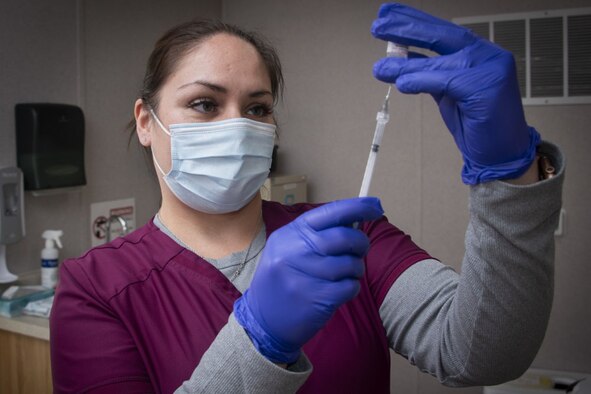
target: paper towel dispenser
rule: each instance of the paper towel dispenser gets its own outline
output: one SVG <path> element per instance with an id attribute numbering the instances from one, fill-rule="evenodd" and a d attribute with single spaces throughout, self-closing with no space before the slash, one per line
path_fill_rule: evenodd
<path id="1" fill-rule="evenodd" d="M 84 161 L 84 137 L 85 132 L 83 111 L 78 107 L 71 105 L 47 103 L 28 103 L 15 105 L 16 140 L 17 144 L 17 162 L 24 175 L 24 189 L 33 191 L 80 186 L 86 184 Z"/>

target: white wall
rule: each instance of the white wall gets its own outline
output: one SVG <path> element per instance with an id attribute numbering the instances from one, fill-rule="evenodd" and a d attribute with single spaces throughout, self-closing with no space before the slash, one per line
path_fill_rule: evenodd
<path id="1" fill-rule="evenodd" d="M 154 215 L 159 204 L 159 190 L 140 149 L 134 142 L 128 150 L 128 135 L 125 128 L 132 115 L 133 105 L 141 83 L 147 58 L 156 39 L 167 29 L 192 17 L 221 17 L 221 3 L 217 0 L 176 0 L 173 7 L 165 0 L 90 1 L 82 0 L 31 0 L 27 1 L 5 0 L 0 3 L 0 158 L 0 166 L 16 166 L 16 153 L 14 129 L 14 104 L 21 102 L 52 102 L 73 104 L 82 107 L 86 122 L 86 140 L 85 155 L 87 184 L 80 193 L 35 198 L 26 192 L 25 206 L 27 235 L 21 242 L 7 247 L 7 258 L 10 270 L 18 274 L 39 268 L 39 253 L 42 246 L 41 231 L 50 228 L 64 229 L 62 258 L 78 256 L 90 247 L 90 203 L 129 197 L 136 197 L 137 223 L 141 225 Z"/>
<path id="2" fill-rule="evenodd" d="M 0 166 L 16 166 L 16 151 L 14 115 L 14 107 L 16 103 L 29 102 L 51 102 L 77 104 L 79 95 L 78 62 L 78 34 L 77 5 L 76 0 L 62 0 L 49 2 L 41 0 L 24 1 L 0 1 Z M 27 237 L 18 243 L 7 247 L 7 259 L 11 270 L 17 273 L 29 270 L 39 266 L 39 253 L 42 246 L 41 231 L 50 228 L 61 228 L 66 232 L 65 253 L 80 252 L 82 226 L 77 218 L 81 213 L 82 195 L 75 194 L 39 199 L 32 198 L 28 193 L 25 200 L 26 225 Z"/>
<path id="3" fill-rule="evenodd" d="M 368 31 L 382 1 L 336 0 L 315 1 L 305 0 L 291 2 L 231 0 L 223 2 L 225 20 L 259 31 L 270 38 L 279 50 L 285 70 L 286 84 L 285 105 L 277 112 L 281 128 L 280 169 L 285 172 L 307 174 L 310 182 L 310 196 L 313 201 L 323 201 L 358 195 L 375 121 L 375 115 L 386 91 L 386 86 L 372 79 L 371 69 L 373 62 L 385 54 L 385 45 L 373 39 Z M 467 220 L 468 189 L 460 180 L 461 158 L 431 98 L 397 94 L 391 102 L 391 120 L 385 134 L 371 192 L 381 197 L 386 212 L 392 222 L 413 236 L 416 242 L 436 257 L 458 269 L 464 252 L 463 241 Z M 591 229 L 591 213 L 587 205 L 591 185 L 589 152 L 591 148 L 591 105 L 528 107 L 525 112 L 529 122 L 541 132 L 543 137 L 560 145 L 568 159 L 568 170 L 564 193 L 564 205 L 568 213 L 566 236 L 557 239 L 555 302 L 546 339 L 534 363 L 538 367 L 591 372 L 591 341 L 588 336 L 591 314 L 585 304 L 591 297 L 588 279 L 591 275 L 591 245 L 586 240 Z M 511 1 L 460 0 L 456 1 L 417 0 L 406 3 L 445 18 L 562 8 L 591 6 L 590 0 L 553 2 L 545 0 Z M 478 388 L 456 390 L 442 387 L 432 378 L 417 371 L 397 355 L 393 361 L 392 391 L 402 393 L 437 393 L 480 392 Z"/>

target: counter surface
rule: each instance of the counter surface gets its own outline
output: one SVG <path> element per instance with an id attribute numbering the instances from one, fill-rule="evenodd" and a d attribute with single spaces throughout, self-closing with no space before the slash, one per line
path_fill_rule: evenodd
<path id="1" fill-rule="evenodd" d="M 24 315 L 13 317 L 11 318 L 0 316 L 0 330 L 3 330 L 27 336 L 49 341 L 49 320 L 45 318 Z"/>
<path id="2" fill-rule="evenodd" d="M 48 341 L 49 339 L 49 319 L 45 318 L 25 315 L 21 315 L 10 318 L 4 316 L 0 316 L 0 330 L 4 330 L 10 332 Z M 32 271 L 18 274 L 18 279 L 16 282 L 0 285 L 0 294 L 8 287 L 14 285 L 41 285 L 40 270 Z"/>

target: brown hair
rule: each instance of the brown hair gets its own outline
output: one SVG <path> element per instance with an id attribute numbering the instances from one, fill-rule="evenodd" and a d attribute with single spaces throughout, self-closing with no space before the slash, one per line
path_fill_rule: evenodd
<path id="1" fill-rule="evenodd" d="M 271 83 L 271 92 L 275 104 L 282 97 L 284 84 L 280 61 L 275 50 L 266 40 L 256 33 L 242 30 L 236 26 L 215 20 L 196 19 L 179 25 L 167 31 L 156 43 L 148 61 L 142 87 L 140 91 L 140 97 L 145 104 L 156 110 L 158 106 L 158 93 L 167 79 L 174 71 L 175 67 L 187 52 L 211 36 L 222 33 L 233 35 L 253 45 L 262 58 L 268 72 Z M 133 118 L 127 128 L 131 132 L 130 141 L 136 130 L 136 122 Z"/>

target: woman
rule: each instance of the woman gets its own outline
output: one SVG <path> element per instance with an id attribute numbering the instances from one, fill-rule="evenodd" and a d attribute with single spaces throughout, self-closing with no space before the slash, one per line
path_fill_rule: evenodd
<path id="1" fill-rule="evenodd" d="M 543 338 L 552 302 L 553 233 L 560 205 L 563 164 L 558 148 L 540 141 L 539 134 L 525 123 L 511 55 L 464 29 L 403 5 L 383 5 L 371 31 L 378 38 L 431 49 L 443 55 L 435 58 L 383 59 L 373 68 L 377 79 L 395 83 L 403 93 L 432 93 L 464 158 L 463 181 L 471 186 L 471 217 L 466 239 L 466 252 L 461 276 L 428 255 L 385 218 L 377 198 L 342 200 L 316 207 L 306 204 L 289 207 L 261 201 L 258 191 L 268 172 L 275 128 L 273 109 L 282 89 L 281 69 L 274 51 L 260 39 L 231 26 L 215 22 L 190 22 L 172 29 L 158 41 L 149 61 L 141 97 L 135 104 L 136 131 L 141 144 L 151 149 L 162 193 L 162 205 L 152 221 L 131 234 L 63 263 L 51 321 L 52 365 L 56 392 L 389 392 L 389 347 L 448 386 L 495 384 L 518 376 L 529 366 Z M 555 177 L 540 180 L 537 155 L 548 156 L 559 170 Z M 360 221 L 359 231 L 350 226 Z"/>

